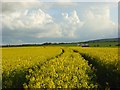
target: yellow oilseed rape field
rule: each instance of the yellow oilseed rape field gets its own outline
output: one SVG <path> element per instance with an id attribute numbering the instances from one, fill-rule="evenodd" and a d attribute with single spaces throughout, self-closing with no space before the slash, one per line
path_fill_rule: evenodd
<path id="1" fill-rule="evenodd" d="M 3 78 L 2 81 L 3 81 L 2 84 L 3 88 L 6 88 L 15 87 L 13 88 L 22 87 L 18 85 L 22 85 L 20 84 L 25 80 L 24 77 L 27 71 L 27 69 L 34 67 L 36 65 L 40 65 L 42 64 L 51 58 L 52 58 L 62 53 L 62 48 L 61 50 L 58 46 L 57 48 L 51 47 L 20 47 L 16 48 L 17 47 L 13 48 L 3 48 L 2 51 L 2 70 L 3 68 L 2 77 Z M 19 81 L 20 80 L 22 81 Z"/>
<path id="2" fill-rule="evenodd" d="M 120 88 L 120 61 L 118 58 L 118 48 L 102 48 L 78 47 L 70 47 L 50 46 L 40 46 L 38 47 L 14 47 L 2 48 L 2 88 L 22 88 L 26 89 L 35 88 Z"/>

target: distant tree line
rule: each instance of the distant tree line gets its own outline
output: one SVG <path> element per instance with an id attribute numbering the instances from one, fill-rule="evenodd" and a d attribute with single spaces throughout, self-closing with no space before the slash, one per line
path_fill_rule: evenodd
<path id="1" fill-rule="evenodd" d="M 79 45 L 84 44 L 83 46 L 85 46 L 85 45 L 90 43 L 88 42 L 74 42 L 68 43 L 64 42 L 56 43 L 46 42 L 42 44 L 28 44 L 14 45 L 10 44 L 6 45 L 1 45 L 0 47 L 17 47 L 30 46 L 41 46 L 54 45 L 59 45 L 64 44 L 62 45 L 67 44 L 76 44 L 78 47 L 78 43 Z M 99 46 L 101 45 L 98 44 L 94 45 L 94 47 L 101 47 Z M 117 44 L 113 46 L 120 46 L 120 43 Z M 110 43 L 108 46 L 112 46 Z M 89 46 L 88 44 L 87 46 Z"/>
<path id="2" fill-rule="evenodd" d="M 41 46 L 41 44 L 26 44 L 16 45 L 12 45 L 8 44 L 10 45 L 2 45 L 2 47 L 17 47 L 30 46 Z"/>
<path id="3" fill-rule="evenodd" d="M 74 43 L 68 43 L 60 42 L 62 43 L 57 43 L 45 42 L 47 43 L 39 44 L 26 44 L 14 45 L 10 44 L 6 45 L 0 45 L 3 47 L 17 47 L 30 46 L 43 46 L 50 45 L 54 45 L 67 44 L 76 44 Z"/>

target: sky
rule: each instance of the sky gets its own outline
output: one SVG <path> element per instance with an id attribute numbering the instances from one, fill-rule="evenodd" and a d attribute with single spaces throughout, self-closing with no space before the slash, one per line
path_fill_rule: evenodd
<path id="1" fill-rule="evenodd" d="M 92 2 L 81 2 L 77 2 L 77 0 L 73 2 L 72 0 L 66 0 L 66 2 L 58 0 L 53 0 L 48 2 L 47 0 L 40 0 L 42 1 L 34 0 L 25 1 L 18 2 L 15 0 L 4 0 L 4 2 L 2 2 L 2 13 L 0 13 L 0 15 L 2 18 L 2 24 L 0 27 L 2 27 L 2 44 L 16 44 L 35 43 L 56 42 L 71 42 L 82 41 L 98 39 L 109 38 L 114 38 L 118 37 L 118 3 L 116 2 L 108 2 L 108 0 L 103 1 L 105 2 L 95 2 L 95 0 Z"/>

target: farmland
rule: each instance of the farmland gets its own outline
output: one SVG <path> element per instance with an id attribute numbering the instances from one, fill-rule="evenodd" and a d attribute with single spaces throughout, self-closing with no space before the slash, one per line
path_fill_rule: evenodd
<path id="1" fill-rule="evenodd" d="M 114 88 L 112 87 L 120 88 L 120 62 L 118 58 L 118 49 L 117 47 L 111 48 L 113 47 L 103 47 L 105 48 L 99 47 L 95 48 L 89 47 L 76 47 L 50 46 L 38 46 L 36 47 L 10 47 L 2 48 L 2 87 L 5 88 Z"/>

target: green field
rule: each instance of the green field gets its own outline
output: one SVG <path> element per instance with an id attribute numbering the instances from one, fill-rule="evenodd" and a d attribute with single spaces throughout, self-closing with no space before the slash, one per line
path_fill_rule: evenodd
<path id="1" fill-rule="evenodd" d="M 118 46 L 118 42 L 87 42 L 89 43 L 86 42 L 79 42 L 79 44 L 86 44 L 86 43 L 90 46 L 88 47 L 118 47 L 117 44 Z M 73 46 L 77 46 L 77 43 L 73 43 L 69 44 L 70 43 L 66 44 L 61 44 L 53 45 L 55 44 L 51 45 L 49 46 L 68 46 L 66 47 Z"/>
<path id="2" fill-rule="evenodd" d="M 88 43 L 90 47 L 119 47 L 115 45 L 118 45 L 118 42 L 90 42 Z"/>

